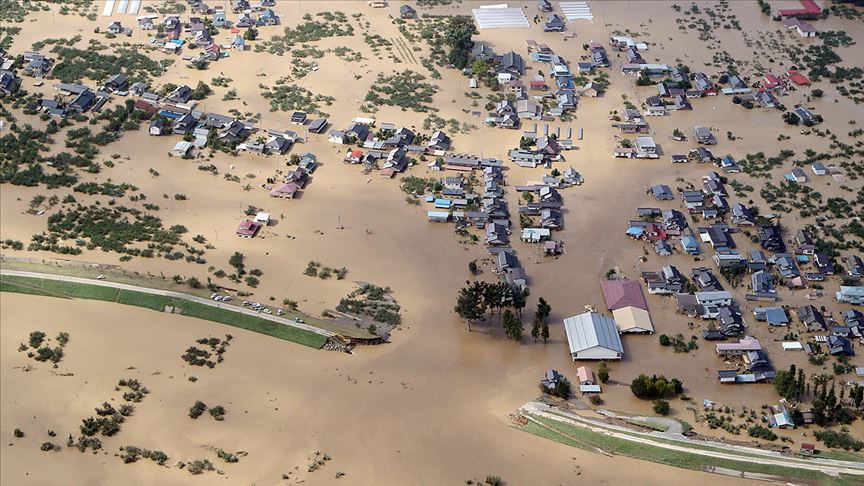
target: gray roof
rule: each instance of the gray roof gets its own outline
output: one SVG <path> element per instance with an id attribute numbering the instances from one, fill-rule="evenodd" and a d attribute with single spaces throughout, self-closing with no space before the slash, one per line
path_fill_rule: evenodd
<path id="1" fill-rule="evenodd" d="M 564 319 L 564 325 L 571 353 L 574 354 L 598 346 L 605 348 L 618 353 L 623 353 L 623 346 L 614 320 L 610 317 L 598 313 L 586 312 L 585 313 Z"/>

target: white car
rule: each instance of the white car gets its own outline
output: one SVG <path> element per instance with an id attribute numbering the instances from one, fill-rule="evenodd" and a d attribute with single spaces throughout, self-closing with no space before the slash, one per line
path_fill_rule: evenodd
<path id="1" fill-rule="evenodd" d="M 266 314 L 272 314 L 272 311 L 268 308 L 264 308 L 263 311 Z"/>
<path id="2" fill-rule="evenodd" d="M 245 299 L 242 303 L 243 306 L 248 306 L 252 303 L 250 301 L 246 300 Z"/>
<path id="3" fill-rule="evenodd" d="M 278 309 L 277 311 L 277 315 L 280 316 L 284 315 L 285 313 L 282 309 Z"/>
<path id="4" fill-rule="evenodd" d="M 217 293 L 212 293 L 214 294 L 211 294 L 210 298 L 215 300 L 218 295 Z"/>
<path id="5" fill-rule="evenodd" d="M 100 274 L 101 275 L 97 275 L 96 279 L 100 280 L 104 280 L 106 277 L 104 275 Z"/>

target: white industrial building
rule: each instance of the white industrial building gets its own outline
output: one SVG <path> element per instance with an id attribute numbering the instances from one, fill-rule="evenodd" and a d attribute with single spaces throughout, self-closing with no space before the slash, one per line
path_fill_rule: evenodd
<path id="1" fill-rule="evenodd" d="M 608 360 L 621 359 L 623 354 L 623 347 L 615 321 L 610 317 L 594 312 L 586 312 L 582 314 L 564 319 L 564 326 L 571 354 L 572 360 Z"/>

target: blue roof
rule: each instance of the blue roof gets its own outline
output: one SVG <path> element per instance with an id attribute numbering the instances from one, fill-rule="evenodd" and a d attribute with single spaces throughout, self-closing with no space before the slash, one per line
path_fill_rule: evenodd
<path id="1" fill-rule="evenodd" d="M 428 210 L 427 217 L 432 218 L 449 218 L 449 214 L 448 212 L 438 211 L 429 211 Z"/>
<path id="2" fill-rule="evenodd" d="M 444 199 L 436 199 L 434 203 L 436 208 L 448 208 L 450 207 L 452 203 L 450 200 Z"/>
<path id="3" fill-rule="evenodd" d="M 645 231 L 643 227 L 634 226 L 627 228 L 626 234 L 633 237 L 639 237 L 643 235 Z"/>
<path id="4" fill-rule="evenodd" d="M 169 118 L 176 119 L 181 117 L 182 115 L 181 114 L 165 110 L 162 110 L 158 113 L 162 116 Z"/>
<path id="5" fill-rule="evenodd" d="M 804 263 L 809 262 L 809 256 L 807 255 L 800 255 L 796 256 L 797 261 L 800 262 Z"/>
<path id="6" fill-rule="evenodd" d="M 693 235 L 685 235 L 681 237 L 681 244 L 683 249 L 688 253 L 695 254 L 699 254 L 699 247 L 697 241 Z"/>
<path id="7" fill-rule="evenodd" d="M 431 203 L 435 201 L 435 200 L 434 196 L 430 195 L 429 195 L 425 197 L 426 202 Z"/>
<path id="8" fill-rule="evenodd" d="M 754 313 L 757 317 L 759 319 L 767 321 L 770 325 L 780 325 L 789 323 L 789 320 L 785 310 L 782 307 L 777 306 L 773 307 L 755 308 Z"/>

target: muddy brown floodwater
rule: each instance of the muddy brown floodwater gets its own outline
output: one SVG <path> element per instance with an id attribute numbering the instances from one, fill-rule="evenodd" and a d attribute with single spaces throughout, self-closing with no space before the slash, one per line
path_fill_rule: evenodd
<path id="1" fill-rule="evenodd" d="M 666 155 L 658 161 L 613 160 L 616 131 L 608 125 L 609 112 L 622 109 L 623 96 L 637 104 L 655 92 L 612 69 L 608 71 L 612 86 L 603 98 L 582 98 L 574 121 L 550 125 L 586 132 L 558 169 L 574 166 L 587 180 L 582 186 L 563 190 L 566 253 L 557 260 L 542 259 L 530 244 L 513 243 L 530 279 L 531 296 L 525 314 L 526 328 L 540 295 L 553 306 L 550 342 L 506 341 L 496 317 L 468 332 L 452 311 L 457 289 L 469 278 L 468 261 L 488 256 L 482 245 L 461 244 L 449 225 L 426 223 L 426 207 L 407 204 L 397 183 L 340 162 L 347 147 L 329 144 L 325 136 L 312 135 L 291 153 L 314 152 L 322 164 L 299 200 L 272 200 L 260 186 L 284 158 L 217 154 L 205 161 L 183 160 L 166 155 L 178 139 L 129 132 L 98 156 L 121 155 L 114 167 L 86 177 L 96 181 L 132 182 L 162 209 L 158 213 L 166 226 L 181 224 L 215 245 L 204 265 L 137 258 L 122 265 L 127 270 L 206 278 L 208 265 L 228 269 L 228 257 L 237 250 L 246 255 L 246 267 L 264 271 L 255 299 L 291 298 L 312 315 L 334 306 L 358 280 L 391 287 L 403 310 L 404 323 L 387 345 L 358 348 L 354 355 L 323 352 L 203 321 L 103 303 L 0 294 L 0 434 L 6 441 L 0 450 L 0 477 L 4 484 L 110 484 L 251 483 L 454 484 L 496 473 L 509 484 L 692 484 L 699 481 L 739 483 L 732 479 L 622 458 L 587 453 L 515 430 L 507 416 L 538 394 L 537 382 L 548 367 L 575 376 L 560 321 L 591 304 L 605 311 L 598 281 L 613 266 L 630 279 L 670 263 L 684 271 L 709 262 L 678 254 L 671 257 L 644 256 L 643 247 L 623 234 L 637 207 L 682 208 L 679 201 L 656 202 L 644 194 L 648 185 L 696 183 L 711 167 L 695 164 L 671 166 L 667 156 L 693 147 L 671 141 L 671 130 L 701 124 L 718 128 L 715 154 L 775 153 L 783 148 L 823 150 L 829 142 L 783 124 L 778 111 L 745 110 L 721 96 L 693 101 L 694 110 L 651 120 L 652 134 Z M 496 52 L 525 52 L 525 40 L 535 38 L 575 64 L 589 39 L 605 42 L 612 31 L 629 29 L 653 45 L 645 59 L 673 64 L 679 59 L 698 72 L 714 54 L 690 32 L 680 32 L 668 2 L 591 2 L 595 23 L 575 23 L 576 39 L 530 30 L 484 31 L 474 39 L 491 42 Z M 625 359 L 609 366 L 614 383 L 604 386 L 603 398 L 610 409 L 650 414 L 651 403 L 634 399 L 626 384 L 641 372 L 680 377 L 697 404 L 705 397 L 740 410 L 778 401 L 770 385 L 719 386 L 715 370 L 725 367 L 705 340 L 692 353 L 678 354 L 659 346 L 656 336 L 624 336 Z M 291 56 L 235 52 L 204 71 L 188 70 L 179 59 L 157 83 L 193 84 L 223 74 L 234 81 L 201 102 L 201 110 L 225 113 L 231 108 L 262 115 L 260 127 L 291 129 L 286 112 L 271 112 L 258 87 L 289 73 Z M 362 40 L 356 20 L 354 38 L 329 38 L 314 44 L 323 49 L 348 45 L 368 59 L 352 65 L 329 54 L 319 62 L 321 68 L 296 83 L 338 100 L 326 110 L 335 129 L 345 127 L 355 115 L 377 73 L 398 69 L 425 70 L 418 64 L 379 59 Z M 109 396 L 120 377 L 138 377 L 151 391 L 116 437 L 104 440 L 104 453 L 40 452 L 50 428 L 61 442 Z M 45 37 L 104 38 L 91 31 L 108 23 L 41 11 L 28 17 L 10 52 L 21 52 Z M 44 189 L 3 185 L 0 194 L 0 238 L 25 241 L 45 229 L 45 217 L 25 214 L 30 198 Z M 297 25 L 304 13 L 328 9 L 363 14 L 372 31 L 392 40 L 400 35 L 389 16 L 398 13 L 397 1 L 387 9 L 369 9 L 364 2 L 280 2 L 283 25 Z M 470 105 L 466 78 L 443 67 L 435 100 L 441 117 L 481 126 L 483 121 L 465 112 L 485 110 Z M 162 450 L 175 462 L 207 457 L 225 471 L 224 479 L 212 473 L 199 477 L 144 461 L 126 466 L 114 455 L 123 444 Z M 481 127 L 466 134 L 452 134 L 456 151 L 505 159 L 521 132 Z M 65 356 L 57 371 L 16 351 L 19 343 L 35 330 L 71 333 Z M 190 367 L 179 356 L 197 337 L 235 335 L 222 363 L 214 369 Z M 861 120 L 861 109 L 827 86 L 825 98 L 808 103 L 826 117 L 823 127 L 845 134 L 849 120 Z M 701 334 L 674 312 L 674 300 L 647 296 L 657 334 Z M 800 354 L 782 352 L 779 341 L 782 334 L 752 320 L 745 304 L 751 334 L 760 338 L 778 369 L 793 362 L 817 373 Z M 254 240 L 237 239 L 233 232 L 249 204 L 266 209 L 279 222 Z M 748 33 L 783 28 L 761 15 L 755 2 L 731 2 L 730 7 Z M 344 281 L 308 278 L 301 273 L 310 259 L 350 270 Z M 421 129 L 424 115 L 383 106 L 375 118 Z M 717 29 L 716 34 L 732 57 L 753 57 L 737 31 Z M 225 422 L 186 416 L 195 400 L 227 408 Z M 543 170 L 507 166 L 507 182 L 510 187 L 540 178 Z M 843 30 L 862 43 L 862 24 L 833 18 L 819 22 L 822 29 Z M 250 453 L 235 464 L 222 464 L 202 445 Z M 117 264 L 117 254 L 85 250 L 79 260 Z M 681 401 L 672 402 L 673 414 L 707 433 Z M 827 197 L 847 194 L 823 177 L 810 184 Z M 839 48 L 848 65 L 864 64 L 864 49 Z M 306 469 L 316 451 L 327 452 L 333 459 L 311 474 Z M 754 204 L 769 212 L 757 195 L 763 182 L 740 173 L 735 179 L 757 187 Z M 807 303 L 802 292 L 781 291 L 783 305 Z M 221 178 L 228 171 L 244 179 L 251 191 Z M 793 230 L 810 221 L 784 215 L 781 221 Z M 201 163 L 214 163 L 221 175 L 212 176 L 196 168 Z M 469 12 L 475 1 L 435 10 Z M 787 106 L 804 101 L 804 91 L 782 98 Z M 237 90 L 239 101 L 220 102 L 228 88 Z M 845 308 L 826 298 L 818 303 L 837 313 Z M 49 252 L 7 252 L 12 255 L 49 258 Z M 16 113 L 20 121 L 44 127 L 44 121 Z M 421 163 L 410 174 L 436 177 Z M 515 216 L 518 193 L 507 193 Z M 26 431 L 23 439 L 11 439 L 14 427 Z M 802 431 L 781 431 L 799 443 Z M 131 41 L 146 42 L 146 34 L 136 30 Z M 771 171 L 775 182 L 789 166 Z M 105 198 L 76 195 L 82 203 Z M 264 38 L 281 29 L 260 28 Z M 827 282 L 826 295 L 836 290 L 837 282 Z M 752 245 L 739 235 L 738 241 L 745 251 Z M 63 150 L 60 133 L 52 150 Z M 487 263 L 482 278 L 494 278 Z M 741 139 L 726 140 L 727 129 Z M 530 19 L 537 6 L 526 4 Z M 744 288 L 734 292 L 743 304 Z"/>

